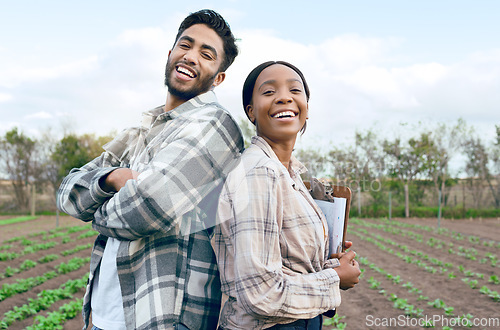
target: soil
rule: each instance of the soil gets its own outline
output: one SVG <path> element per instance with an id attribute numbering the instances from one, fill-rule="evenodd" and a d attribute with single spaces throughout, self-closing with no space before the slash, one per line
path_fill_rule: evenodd
<path id="1" fill-rule="evenodd" d="M 418 317 L 411 321 L 406 321 L 404 311 L 394 308 L 394 303 L 387 298 L 392 292 L 417 308 L 423 309 L 423 321 L 427 318 L 439 320 L 436 324 L 437 329 L 447 324 L 440 320 L 445 318 L 444 310 L 431 307 L 427 303 L 440 299 L 453 308 L 453 316 L 457 316 L 470 313 L 484 323 L 487 318 L 496 318 L 496 322 L 500 322 L 500 301 L 496 302 L 486 295 L 479 293 L 479 288 L 484 285 L 495 291 L 500 292 L 500 286 L 487 282 L 490 276 L 495 275 L 500 278 L 500 262 L 496 267 L 478 261 L 488 253 L 498 256 L 500 251 L 500 219 L 466 220 L 442 220 L 439 227 L 465 235 L 473 235 L 479 237 L 481 242 L 495 240 L 495 247 L 487 247 L 480 244 L 472 244 L 466 239 L 458 240 L 431 232 L 414 228 L 410 230 L 423 236 L 424 244 L 400 235 L 391 234 L 379 229 L 367 228 L 371 238 L 378 234 L 399 244 L 406 245 L 410 250 L 418 250 L 432 258 L 456 265 L 443 274 L 432 274 L 414 264 L 409 264 L 395 255 L 384 252 L 374 244 L 349 233 L 347 239 L 353 241 L 352 250 L 356 251 L 358 257 L 364 257 L 383 269 L 389 274 L 399 275 L 402 282 L 397 286 L 384 276 L 364 265 L 360 265 L 365 271 L 361 281 L 355 288 L 342 292 L 342 302 L 337 314 L 345 317 L 342 321 L 347 323 L 347 329 L 356 329 L 377 328 L 381 329 L 398 328 L 417 325 L 413 328 L 423 328 L 414 322 L 420 321 Z M 475 248 L 478 252 L 477 260 L 470 260 L 462 256 L 448 253 L 449 244 L 439 248 L 429 246 L 424 243 L 431 237 L 438 238 L 448 244 L 452 243 L 455 250 L 460 246 L 467 248 Z M 484 279 L 473 277 L 469 278 L 478 280 L 478 289 L 472 289 L 461 279 L 467 277 L 457 269 L 458 265 L 463 265 L 466 270 L 484 274 Z M 437 228 L 437 219 L 394 219 L 394 221 Z M 410 281 L 413 286 L 420 289 L 423 296 L 428 296 L 427 300 L 418 300 L 419 294 L 411 293 L 401 285 Z M 371 289 L 367 280 L 372 277 L 381 283 L 379 289 Z M 385 243 L 385 245 L 405 255 L 412 255 L 394 246 Z M 446 275 L 452 270 L 457 277 L 452 280 Z M 364 227 L 357 225 L 349 225 L 355 229 Z M 386 326 L 392 319 L 394 327 Z M 381 289 L 386 290 L 386 295 L 379 293 Z M 467 328 L 453 325 L 454 329 Z M 369 223 L 379 223 L 372 219 Z M 395 321 L 403 320 L 399 324 Z"/>
<path id="2" fill-rule="evenodd" d="M 365 270 L 360 282 L 355 288 L 342 292 L 342 303 L 337 312 L 349 329 L 375 329 L 400 328 L 411 323 L 397 324 L 393 327 L 379 323 L 391 320 L 405 320 L 404 311 L 393 307 L 394 303 L 388 299 L 391 293 L 400 298 L 407 299 L 408 303 L 423 310 L 424 318 L 441 317 L 445 314 L 443 310 L 430 307 L 428 303 L 440 298 L 446 305 L 454 308 L 453 315 L 472 314 L 474 318 L 500 318 L 500 302 L 496 302 L 487 296 L 479 293 L 479 289 L 472 289 L 461 280 L 466 276 L 457 269 L 458 265 L 462 265 L 466 270 L 484 274 L 484 279 L 470 277 L 478 281 L 478 288 L 484 285 L 495 291 L 500 292 L 500 285 L 487 282 L 488 278 L 493 275 L 500 277 L 500 266 L 492 267 L 489 262 L 480 262 L 487 254 L 499 257 L 500 252 L 500 219 L 466 220 L 452 220 L 442 219 L 440 226 L 454 232 L 479 237 L 480 243 L 472 243 L 468 239 L 458 240 L 449 235 L 443 235 L 417 228 L 400 228 L 423 236 L 423 243 L 401 235 L 388 233 L 381 228 L 370 228 L 356 223 L 349 224 L 348 240 L 353 242 L 352 250 L 356 251 L 358 257 L 364 257 L 390 274 L 399 275 L 402 283 L 396 285 L 385 276 L 371 269 L 366 265 L 360 265 Z M 369 234 L 361 234 L 373 238 L 378 235 L 391 240 L 396 244 L 405 245 L 409 251 L 416 250 L 432 258 L 455 265 L 443 275 L 438 273 L 432 274 L 414 264 L 407 263 L 396 255 L 385 252 L 374 244 L 356 235 L 366 228 Z M 24 235 L 28 239 L 35 241 L 40 239 L 41 235 L 29 237 L 29 235 L 56 229 L 56 218 L 52 216 L 43 216 L 36 220 L 22 223 L 0 226 L 0 244 L 12 244 L 11 248 L 0 252 L 21 252 L 24 248 L 20 242 L 5 243 L 10 238 Z M 87 265 L 74 272 L 59 276 L 40 285 L 27 292 L 10 297 L 0 302 L 0 321 L 6 311 L 26 303 L 43 290 L 56 288 L 69 279 L 81 278 L 89 270 Z M 8 261 L 0 261 L 0 274 L 4 274 L 6 267 L 18 268 L 25 259 L 37 260 L 46 254 L 59 254 L 78 245 L 93 243 L 95 237 L 89 237 L 62 245 L 60 238 L 52 240 L 60 243 L 51 249 L 30 254 Z M 90 248 L 45 264 L 39 264 L 34 268 L 11 277 L 0 279 L 0 286 L 7 283 L 13 283 L 17 279 L 32 277 L 54 269 L 55 265 L 75 257 L 90 257 Z M 393 219 L 394 223 L 417 224 L 422 226 L 437 227 L 437 219 Z M 477 252 L 477 260 L 470 260 L 458 254 L 449 253 L 450 243 L 454 243 L 452 249 L 458 250 L 460 246 L 465 249 L 475 248 Z M 68 227 L 84 225 L 81 221 L 66 216 L 59 218 L 59 227 Z M 64 329 L 81 329 L 83 322 L 81 314 L 64 324 Z M 421 295 L 429 298 L 426 300 L 417 300 L 419 294 L 412 293 L 401 285 L 410 281 L 413 286 L 421 290 Z M 21 329 L 32 324 L 35 318 L 31 317 L 26 320 L 14 323 L 9 329 Z M 424 244 L 431 236 L 445 245 L 441 248 Z M 53 305 L 49 311 L 41 312 L 37 315 L 44 315 L 59 308 L 70 300 L 63 300 Z M 376 290 L 370 288 L 370 276 L 380 282 L 380 287 Z M 387 244 L 393 251 L 406 255 L 410 254 L 399 247 Z M 446 275 L 452 271 L 458 276 L 452 280 Z M 80 299 L 84 293 L 83 289 L 73 296 Z M 484 246 L 482 242 L 497 242 L 492 246 Z M 375 220 L 366 220 L 370 224 L 382 224 Z M 72 239 L 78 237 L 82 231 L 70 235 Z M 385 294 L 379 293 L 381 289 L 385 289 Z M 442 328 L 439 323 L 435 328 Z M 426 259 L 427 264 L 434 266 Z M 454 325 L 454 329 L 462 328 Z M 422 328 L 418 325 L 413 328 Z"/>
<path id="3" fill-rule="evenodd" d="M 28 239 L 40 244 L 39 237 L 29 237 L 29 235 L 48 231 L 61 227 L 67 227 L 80 226 L 86 224 L 78 220 L 67 216 L 59 217 L 59 224 L 55 216 L 41 216 L 39 219 L 21 223 L 0 226 L 0 244 L 12 244 L 13 246 L 9 250 L 0 252 L 20 252 L 25 248 L 19 242 L 11 243 L 4 242 L 14 237 L 24 236 Z M 21 306 L 27 303 L 30 298 L 32 299 L 36 298 L 37 294 L 45 290 L 55 289 L 68 280 L 82 278 L 89 270 L 89 265 L 85 265 L 78 270 L 58 276 L 35 287 L 31 290 L 8 298 L 0 302 L 0 320 L 4 318 L 4 313 L 16 306 Z M 72 249 L 79 245 L 83 245 L 94 242 L 95 237 L 89 237 L 64 244 L 61 243 L 50 249 L 40 251 L 7 261 L 0 261 L 0 274 L 4 274 L 6 267 L 18 268 L 24 260 L 29 259 L 35 261 L 44 256 L 50 254 L 60 254 L 60 252 Z M 57 260 L 44 264 L 39 263 L 35 268 L 10 277 L 0 279 L 0 286 L 6 283 L 14 283 L 19 279 L 23 279 L 43 274 L 49 271 L 53 271 L 55 266 L 59 264 L 75 257 L 85 258 L 90 256 L 91 248 L 66 256 L 60 256 Z M 83 319 L 80 313 L 75 318 L 67 321 L 64 325 L 64 329 L 81 329 L 83 326 Z M 22 321 L 13 323 L 8 329 L 23 329 L 34 323 L 34 317 L 30 317 Z M 67 299 L 56 303 L 47 311 L 36 314 L 46 316 L 48 312 L 57 310 L 62 305 L 71 301 Z M 84 289 L 73 295 L 75 299 L 83 298 Z M 79 236 L 82 232 L 76 232 L 69 236 L 74 239 Z M 54 239 L 53 241 L 59 242 L 62 240 Z"/>

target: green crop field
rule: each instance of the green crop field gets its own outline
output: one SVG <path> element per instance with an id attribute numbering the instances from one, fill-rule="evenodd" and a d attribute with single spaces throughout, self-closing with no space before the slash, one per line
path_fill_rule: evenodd
<path id="1" fill-rule="evenodd" d="M 444 220 L 441 228 L 436 229 L 436 219 L 389 220 L 359 219 L 349 219 L 347 239 L 352 241 L 362 272 L 360 283 L 353 289 L 342 291 L 342 303 L 334 318 L 324 320 L 325 329 L 341 329 L 434 328 L 438 329 L 489 328 L 498 328 L 500 320 L 500 264 L 498 260 L 500 249 L 500 220 Z M 89 261 L 93 242 L 97 234 L 89 224 L 69 217 L 61 217 L 60 226 L 56 227 L 55 217 L 44 216 L 33 220 L 2 225 L 0 237 L 0 329 L 78 329 L 82 327 L 81 303 L 88 276 Z"/>

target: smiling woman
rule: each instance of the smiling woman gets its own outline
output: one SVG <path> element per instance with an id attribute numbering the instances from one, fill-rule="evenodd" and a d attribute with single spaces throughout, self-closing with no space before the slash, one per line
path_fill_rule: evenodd
<path id="1" fill-rule="evenodd" d="M 359 267 L 352 252 L 339 255 L 340 259 L 328 255 L 328 228 L 325 217 L 309 193 L 300 176 L 306 169 L 292 154 L 298 132 L 304 129 L 308 113 L 309 88 L 301 71 L 288 62 L 264 62 L 251 72 L 243 85 L 243 103 L 245 112 L 257 129 L 257 136 L 253 137 L 251 145 L 242 155 L 240 165 L 230 173 L 222 190 L 218 208 L 218 222 L 213 243 L 221 276 L 222 290 L 228 297 L 221 314 L 220 325 L 222 329 L 268 328 L 273 329 L 321 329 L 322 314 L 335 309 L 340 303 L 340 289 L 352 288 L 359 280 Z"/>
<path id="2" fill-rule="evenodd" d="M 256 125 L 258 135 L 262 137 L 270 144 L 273 149 L 279 144 L 294 147 L 297 134 L 305 125 L 308 114 L 308 94 L 306 90 L 304 81 L 296 71 L 290 67 L 284 64 L 278 63 L 265 68 L 258 76 L 255 83 L 252 95 L 252 101 L 244 108 L 250 120 Z"/>

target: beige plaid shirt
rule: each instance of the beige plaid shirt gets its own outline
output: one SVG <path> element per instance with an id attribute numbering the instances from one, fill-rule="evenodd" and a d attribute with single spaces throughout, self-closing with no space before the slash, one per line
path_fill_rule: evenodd
<path id="1" fill-rule="evenodd" d="M 218 215 L 221 224 L 216 227 L 213 243 L 221 276 L 222 292 L 229 297 L 223 308 L 219 324 L 222 328 L 239 329 L 261 329 L 270 327 L 278 323 L 289 323 L 299 319 L 309 319 L 340 305 L 339 277 L 333 268 L 339 265 L 338 259 L 328 259 L 328 229 L 325 217 L 310 195 L 299 175 L 306 171 L 304 166 L 292 156 L 289 172 L 281 163 L 269 145 L 260 137 L 253 137 L 251 146 L 243 154 L 239 166 L 230 173 L 220 197 Z"/>

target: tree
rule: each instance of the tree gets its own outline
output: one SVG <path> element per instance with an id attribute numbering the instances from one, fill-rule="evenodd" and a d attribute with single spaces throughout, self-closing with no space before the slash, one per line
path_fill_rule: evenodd
<path id="1" fill-rule="evenodd" d="M 466 125 L 463 119 L 459 119 L 456 125 L 449 125 L 442 123 L 438 123 L 435 127 L 428 129 L 421 134 L 420 141 L 421 155 L 423 158 L 423 163 L 426 173 L 433 181 L 436 194 L 440 196 L 439 206 L 443 198 L 445 206 L 447 198 L 446 183 L 450 176 L 449 167 L 450 161 L 462 145 L 467 129 Z"/>
<path id="2" fill-rule="evenodd" d="M 325 175 L 325 170 L 327 170 L 326 158 L 320 151 L 312 149 L 299 149 L 295 152 L 295 156 L 307 169 L 307 176 L 306 180 L 311 181 L 311 177 L 318 178 Z"/>
<path id="3" fill-rule="evenodd" d="M 355 132 L 355 143 L 353 147 L 337 148 L 332 149 L 328 154 L 328 160 L 334 168 L 336 182 L 348 182 L 357 184 L 359 186 L 363 186 L 363 190 L 370 190 L 365 183 L 378 179 L 383 175 L 385 163 L 384 158 L 380 151 L 379 142 L 375 133 L 371 130 L 367 130 L 365 133 L 359 132 Z"/>
<path id="4" fill-rule="evenodd" d="M 405 217 L 409 218 L 410 214 L 409 201 L 409 188 L 414 179 L 420 174 L 423 168 L 422 163 L 422 159 L 420 156 L 421 148 L 420 143 L 417 139 L 411 138 L 407 143 L 407 145 L 402 145 L 401 138 L 397 138 L 392 142 L 386 139 L 383 143 L 383 149 L 385 153 L 391 161 L 388 170 L 390 175 L 397 178 L 402 182 L 404 187 L 405 209 Z"/>
<path id="5" fill-rule="evenodd" d="M 480 208 L 484 190 L 483 185 L 490 177 L 490 173 L 488 167 L 488 154 L 485 147 L 479 138 L 473 137 L 469 137 L 464 143 L 463 148 L 467 158 L 465 166 L 465 172 L 467 175 L 467 179 L 473 199 L 475 208 Z"/>
<path id="6" fill-rule="evenodd" d="M 40 144 L 43 156 L 43 180 L 51 185 L 54 192 L 58 189 L 64 177 L 68 174 L 71 169 L 81 167 L 99 155 L 103 152 L 102 146 L 111 140 L 111 135 L 96 137 L 92 134 L 86 134 L 79 136 L 72 134 L 65 135 L 59 142 L 56 137 L 51 134 L 50 130 L 43 133 L 43 143 Z M 54 204 L 55 202 L 55 193 L 54 196 Z"/>
<path id="7" fill-rule="evenodd" d="M 3 169 L 7 175 L 9 180 L 11 180 L 15 195 L 15 200 L 18 208 L 24 211 L 29 208 L 29 191 L 28 184 L 32 184 L 36 182 L 40 174 L 39 161 L 36 148 L 38 142 L 33 140 L 22 133 L 16 127 L 6 133 L 4 137 L 0 140 L 0 152 L 3 165 Z"/>
<path id="8" fill-rule="evenodd" d="M 336 147 L 329 152 L 327 156 L 327 160 L 333 167 L 334 172 L 332 176 L 334 183 L 348 186 L 354 190 L 358 190 L 358 195 L 353 200 L 360 197 L 361 190 L 368 192 L 373 199 L 373 208 L 375 209 L 385 203 L 385 196 L 380 191 L 383 185 L 385 166 L 384 158 L 380 148 L 380 143 L 375 132 L 370 129 L 365 132 L 355 132 L 355 146 L 343 148 Z M 358 198 L 358 213 L 359 211 L 361 202 Z"/>
<path id="9" fill-rule="evenodd" d="M 492 165 L 492 170 L 487 178 L 488 185 L 495 201 L 496 208 L 500 208 L 500 125 L 496 125 L 496 135 L 495 139 L 493 143 L 489 154 Z M 493 182 L 496 178 L 496 186 L 493 185 Z"/>
<path id="10" fill-rule="evenodd" d="M 93 134 L 86 134 L 79 136 L 71 134 L 62 138 L 55 147 L 51 157 L 54 163 L 58 165 L 58 178 L 61 179 L 67 175 L 72 168 L 79 168 L 98 156 L 103 152 L 102 145 L 110 141 L 112 137 L 108 136 L 95 137 Z"/>

